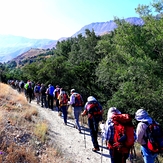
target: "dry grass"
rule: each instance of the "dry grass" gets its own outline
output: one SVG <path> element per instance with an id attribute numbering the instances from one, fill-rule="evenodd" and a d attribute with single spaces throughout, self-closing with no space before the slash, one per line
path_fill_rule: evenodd
<path id="1" fill-rule="evenodd" d="M 37 116 L 38 112 L 36 108 L 30 108 L 28 109 L 27 109 L 24 111 L 22 116 L 27 120 L 31 121 L 32 120 L 32 116 Z"/>
<path id="2" fill-rule="evenodd" d="M 42 122 L 38 116 L 37 118 L 38 112 L 36 108 L 30 106 L 25 97 L 24 94 L 19 94 L 16 90 L 12 89 L 9 85 L 1 83 L 0 84 L 0 130 L 0 162 L 9 163 L 20 163 L 24 162 L 29 163 L 37 163 L 39 162 L 44 163 L 49 162 L 54 163 L 58 160 L 62 160 L 61 151 L 52 147 L 47 147 L 46 149 L 43 147 L 46 143 L 46 134 L 48 130 L 48 126 L 46 122 Z M 43 152 L 38 154 L 40 155 L 36 155 L 37 151 L 41 151 Z M 41 142 L 38 147 L 37 142 Z"/>
<path id="3" fill-rule="evenodd" d="M 7 156 L 5 161 L 7 162 L 14 163 L 20 163 L 24 162 L 31 163 L 39 163 L 39 162 L 38 158 L 35 157 L 34 152 L 32 149 L 28 148 L 20 147 L 14 144 L 12 144 L 7 148 L 7 152 L 9 153 Z"/>
<path id="4" fill-rule="evenodd" d="M 25 96 L 22 95 L 24 94 L 18 94 L 18 92 L 7 85 L 2 83 L 0 83 L 0 90 L 3 90 L 0 93 L 0 107 L 8 111 L 23 111 L 23 109 L 25 109 L 29 107 L 27 104 Z"/>
<path id="5" fill-rule="evenodd" d="M 68 108 L 67 113 L 68 111 L 68 118 L 73 119 L 74 117 L 73 113 L 73 109 L 71 105 L 69 105 Z"/>
<path id="6" fill-rule="evenodd" d="M 34 134 L 40 139 L 42 143 L 44 143 L 46 139 L 46 134 L 48 130 L 48 126 L 46 122 L 43 122 L 36 124 L 34 131 Z"/>

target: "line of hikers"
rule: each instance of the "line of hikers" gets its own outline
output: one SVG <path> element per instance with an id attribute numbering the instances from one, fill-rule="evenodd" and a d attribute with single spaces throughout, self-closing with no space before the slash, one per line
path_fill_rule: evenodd
<path id="1" fill-rule="evenodd" d="M 102 116 L 103 110 L 101 105 L 95 97 L 89 96 L 85 105 L 81 95 L 74 90 L 76 89 L 71 89 L 69 97 L 65 90 L 58 85 L 54 88 L 50 83 L 47 88 L 42 84 L 37 83 L 34 87 L 29 80 L 24 86 L 25 94 L 28 98 L 29 95 L 29 102 L 31 102 L 33 93 L 35 97 L 38 104 L 41 100 L 41 106 L 47 108 L 47 107 L 54 111 L 53 104 L 54 100 L 56 100 L 56 108 L 58 111 L 58 115 L 64 114 L 63 115 L 64 124 L 67 125 L 67 110 L 69 105 L 73 106 L 73 111 L 75 120 L 74 127 L 78 129 L 79 133 L 82 133 L 81 127 L 79 121 L 79 116 L 87 116 L 88 120 L 88 125 L 90 130 L 90 134 L 93 146 L 92 151 L 96 152 L 100 151 L 100 147 L 98 141 L 99 126 L 101 128 L 102 146 L 105 141 L 106 146 L 109 150 L 111 158 L 111 163 L 126 163 L 127 158 L 133 159 L 131 155 L 135 141 L 141 145 L 141 152 L 145 163 L 154 163 L 157 158 L 158 153 L 163 152 L 163 134 L 161 126 L 149 116 L 147 112 L 143 109 L 138 109 L 134 116 L 129 114 L 122 114 L 116 107 L 112 107 L 108 109 L 107 118 L 106 123 L 98 124 L 103 121 Z M 133 123 L 132 124 L 133 116 L 138 122 L 136 129 L 135 130 Z M 28 91 L 31 89 L 32 91 Z"/>

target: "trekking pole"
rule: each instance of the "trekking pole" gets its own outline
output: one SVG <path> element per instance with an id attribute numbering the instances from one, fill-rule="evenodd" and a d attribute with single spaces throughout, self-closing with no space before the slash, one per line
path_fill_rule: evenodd
<path id="1" fill-rule="evenodd" d="M 103 133 L 101 133 L 101 142 L 102 140 L 101 144 L 102 148 L 101 146 L 101 163 L 102 163 L 103 151 Z"/>
<path id="2" fill-rule="evenodd" d="M 85 147 L 86 149 L 86 138 L 85 134 L 84 121 L 84 116 L 83 119 L 83 124 L 84 136 Z"/>

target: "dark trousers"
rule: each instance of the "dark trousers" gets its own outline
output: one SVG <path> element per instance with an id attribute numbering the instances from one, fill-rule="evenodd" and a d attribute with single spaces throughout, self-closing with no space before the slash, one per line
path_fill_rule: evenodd
<path id="1" fill-rule="evenodd" d="M 58 111 L 58 112 L 62 112 L 62 108 L 60 107 L 59 106 L 59 99 L 56 99 L 56 107 Z"/>
<path id="2" fill-rule="evenodd" d="M 31 103 L 33 90 L 30 88 L 29 87 L 26 91 L 27 102 L 28 100 L 30 104 Z"/>
<path id="3" fill-rule="evenodd" d="M 88 119 L 88 126 L 89 124 L 91 138 L 94 148 L 99 148 L 99 145 L 97 140 L 98 134 L 98 128 L 99 120 L 94 118 L 90 119 L 89 117 Z"/>
<path id="4" fill-rule="evenodd" d="M 53 110 L 53 105 L 54 99 L 53 95 L 48 95 L 48 107 Z"/>
<path id="5" fill-rule="evenodd" d="M 129 154 L 127 153 L 128 154 L 124 153 L 126 154 L 118 152 L 117 149 L 113 148 L 114 149 L 110 149 L 111 161 L 111 163 L 126 163 L 126 159 L 128 158 Z"/>
<path id="6" fill-rule="evenodd" d="M 27 93 L 27 100 L 30 104 L 32 100 L 32 93 Z"/>
<path id="7" fill-rule="evenodd" d="M 41 95 L 41 105 L 43 108 L 43 103 L 44 105 L 47 109 L 47 106 L 46 95 Z"/>

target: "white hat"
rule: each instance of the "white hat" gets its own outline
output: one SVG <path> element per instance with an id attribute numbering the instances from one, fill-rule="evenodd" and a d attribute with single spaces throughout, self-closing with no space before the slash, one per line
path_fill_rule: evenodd
<path id="1" fill-rule="evenodd" d="M 112 107 L 108 109 L 107 118 L 108 119 L 112 119 L 110 118 L 114 115 L 112 114 L 121 114 L 121 113 L 116 107 Z"/>
<path id="2" fill-rule="evenodd" d="M 75 92 L 75 89 L 71 89 L 71 92 Z"/>
<path id="3" fill-rule="evenodd" d="M 135 119 L 138 121 L 147 121 L 145 120 L 149 118 L 147 117 L 149 117 L 147 112 L 143 109 L 138 109 L 136 113 L 135 114 Z"/>
<path id="4" fill-rule="evenodd" d="M 116 113 L 119 114 L 117 113 L 121 114 L 121 112 L 115 107 L 111 107 L 110 109 L 109 107 L 108 113 Z"/>
<path id="5" fill-rule="evenodd" d="M 93 101 L 97 101 L 93 96 L 89 96 L 87 99 L 88 102 Z"/>

